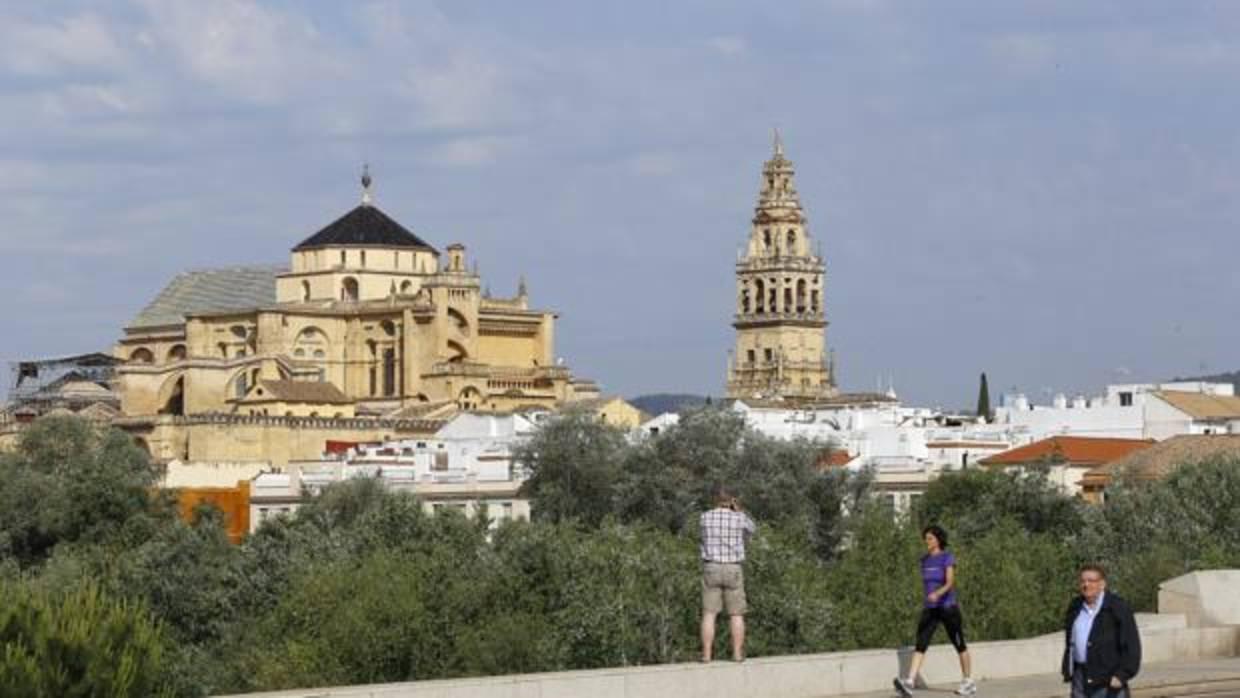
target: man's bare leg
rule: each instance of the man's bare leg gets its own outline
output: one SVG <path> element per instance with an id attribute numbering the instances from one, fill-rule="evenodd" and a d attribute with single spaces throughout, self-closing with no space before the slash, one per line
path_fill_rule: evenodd
<path id="1" fill-rule="evenodd" d="M 702 645 L 702 662 L 708 662 L 712 661 L 713 647 L 715 632 L 716 614 L 710 613 L 703 613 L 700 632 Z"/>
<path id="2" fill-rule="evenodd" d="M 743 615 L 730 615 L 730 630 L 732 646 L 732 656 L 734 661 L 742 661 L 744 657 L 745 620 Z"/>

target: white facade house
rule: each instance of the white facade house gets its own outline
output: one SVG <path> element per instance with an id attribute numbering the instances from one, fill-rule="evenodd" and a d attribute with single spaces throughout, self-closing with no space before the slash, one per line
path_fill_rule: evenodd
<path id="1" fill-rule="evenodd" d="M 527 474 L 513 458 L 514 449 L 532 433 L 545 414 L 539 413 L 488 414 L 460 413 L 430 439 L 411 439 L 360 445 L 340 454 L 325 455 L 322 460 L 290 463 L 286 471 L 262 473 L 252 480 L 250 489 L 251 529 L 255 529 L 270 516 L 293 513 L 308 497 L 315 495 L 327 485 L 356 477 L 375 477 L 388 489 L 416 493 L 429 513 L 454 508 L 470 516 L 485 514 L 494 525 L 503 520 L 530 518 L 529 501 L 517 496 Z"/>
<path id="2" fill-rule="evenodd" d="M 1088 398 L 1079 395 L 1070 399 L 1063 395 L 1056 395 L 1050 406 L 1034 406 L 1021 394 L 1004 396 L 1004 404 L 995 410 L 995 424 L 1008 427 L 1019 442 L 1024 443 L 1062 435 L 1140 439 L 1145 438 L 1164 439 L 1178 434 L 1207 433 L 1207 429 L 1216 430 L 1208 433 L 1227 433 L 1227 420 L 1208 420 L 1199 413 L 1195 416 L 1167 402 L 1182 394 L 1222 399 L 1217 402 L 1225 403 L 1234 398 L 1234 386 L 1229 383 L 1213 383 L 1198 381 L 1109 385 L 1104 395 Z M 1198 401 L 1194 399 L 1189 401 L 1196 407 Z"/>
<path id="3" fill-rule="evenodd" d="M 1240 403 L 1231 384 L 1183 381 L 1163 383 L 1110 385 L 1103 395 L 1090 398 L 1057 395 L 1050 406 L 1034 406 L 1022 395 L 1007 395 L 989 424 L 970 416 L 951 415 L 935 409 L 903 406 L 891 393 L 796 409 L 770 401 L 738 400 L 732 404 L 749 426 L 763 434 L 782 439 L 805 438 L 851 454 L 847 467 L 851 470 L 871 470 L 879 495 L 887 498 L 897 510 L 903 510 L 942 472 L 972 467 L 985 458 L 1053 436 L 1106 437 L 1128 439 L 1162 439 L 1181 434 L 1240 433 Z"/>

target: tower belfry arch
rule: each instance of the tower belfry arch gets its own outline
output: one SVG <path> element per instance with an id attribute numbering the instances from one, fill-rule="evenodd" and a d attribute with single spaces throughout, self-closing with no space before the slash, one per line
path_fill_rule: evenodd
<path id="1" fill-rule="evenodd" d="M 735 347 L 728 364 L 727 393 L 730 398 L 780 399 L 791 403 L 807 403 L 837 395 L 825 341 L 825 264 L 820 254 L 816 252 L 795 184 L 795 171 L 778 130 L 774 131 L 772 157 L 764 163 L 757 202 L 748 240 L 735 266 L 737 289 L 733 326 L 736 331 Z"/>

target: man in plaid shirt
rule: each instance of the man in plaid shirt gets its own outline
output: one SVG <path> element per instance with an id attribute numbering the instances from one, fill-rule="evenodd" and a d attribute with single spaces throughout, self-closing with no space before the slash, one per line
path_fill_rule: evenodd
<path id="1" fill-rule="evenodd" d="M 724 487 L 717 487 L 714 493 L 715 507 L 701 515 L 701 538 L 700 553 L 703 564 L 702 597 L 703 611 L 701 624 L 702 662 L 711 662 L 715 633 L 716 616 L 724 609 L 729 613 L 733 660 L 739 662 L 744 660 L 743 646 L 745 630 L 744 615 L 747 610 L 741 563 L 745 560 L 745 545 L 756 530 L 753 520 L 743 512 L 736 497 Z"/>

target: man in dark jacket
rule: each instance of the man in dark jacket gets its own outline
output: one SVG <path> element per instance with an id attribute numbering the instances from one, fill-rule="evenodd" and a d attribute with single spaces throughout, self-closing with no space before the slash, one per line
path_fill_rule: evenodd
<path id="1" fill-rule="evenodd" d="M 1072 682 L 1071 698 L 1128 698 L 1128 682 L 1138 673 L 1141 659 L 1141 641 L 1132 611 L 1126 602 L 1117 595 L 1106 591 L 1106 572 L 1101 566 L 1091 564 L 1081 567 L 1078 578 L 1080 593 L 1070 604 L 1065 618 L 1065 649 L 1062 665 L 1063 680 Z"/>

